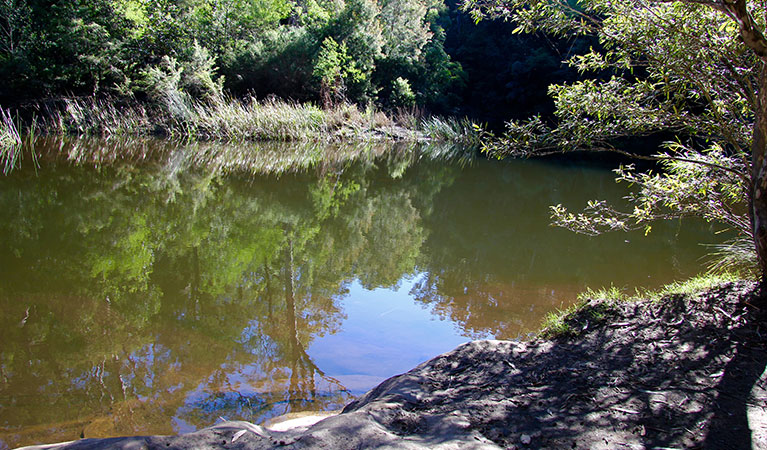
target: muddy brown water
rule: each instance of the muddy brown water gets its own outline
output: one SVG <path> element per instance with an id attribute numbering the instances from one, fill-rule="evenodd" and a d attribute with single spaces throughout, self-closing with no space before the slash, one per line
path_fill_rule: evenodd
<path id="1" fill-rule="evenodd" d="M 186 432 L 208 426 L 222 419 L 261 422 L 286 413 L 335 410 L 379 382 L 473 338 L 516 338 L 537 329 L 547 312 L 571 304 L 586 287 L 652 288 L 703 271 L 707 249 L 699 243 L 722 241 L 709 225 L 695 222 L 656 224 L 648 237 L 640 232 L 587 237 L 549 226 L 549 205 L 561 203 L 577 210 L 593 197 L 620 202 L 629 187 L 615 184 L 611 171 L 584 165 L 529 161 L 452 160 L 409 151 L 378 149 L 355 161 L 318 162 L 318 149 L 308 150 L 287 163 L 273 164 L 283 149 L 245 150 L 222 159 L 220 149 L 207 151 L 206 164 L 183 148 L 158 151 L 163 157 L 150 156 L 162 143 L 145 144 L 137 150 L 106 141 L 41 143 L 40 154 L 54 151 L 69 157 L 43 157 L 0 178 L 0 448 L 89 437 Z M 132 154 L 129 163 L 114 156 Z M 93 157 L 93 149 L 108 149 Z"/>

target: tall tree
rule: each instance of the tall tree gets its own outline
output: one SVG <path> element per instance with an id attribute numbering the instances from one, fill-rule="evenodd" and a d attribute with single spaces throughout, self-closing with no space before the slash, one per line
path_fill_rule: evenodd
<path id="1" fill-rule="evenodd" d="M 624 214 L 600 202 L 592 202 L 584 214 L 572 214 L 559 205 L 553 208 L 555 221 L 578 231 L 594 233 L 609 229 L 648 227 L 650 219 L 697 215 L 733 226 L 751 241 L 763 281 L 767 275 L 767 39 L 764 34 L 767 11 L 766 0 L 641 0 L 623 3 L 604 0 L 567 1 L 469 0 L 463 5 L 478 17 L 485 15 L 515 21 L 520 32 L 544 31 L 561 36 L 591 34 L 599 37 L 600 48 L 572 58 L 569 62 L 583 72 L 594 73 L 593 78 L 571 84 L 549 87 L 556 106 L 556 125 L 550 126 L 539 118 L 507 123 L 507 135 L 488 146 L 498 154 L 538 154 L 576 149 L 625 152 L 619 139 L 669 131 L 675 138 L 656 156 L 668 170 L 662 174 L 636 173 L 632 167 L 620 168 L 618 177 L 638 185 L 641 191 L 633 198 L 635 209 Z"/>

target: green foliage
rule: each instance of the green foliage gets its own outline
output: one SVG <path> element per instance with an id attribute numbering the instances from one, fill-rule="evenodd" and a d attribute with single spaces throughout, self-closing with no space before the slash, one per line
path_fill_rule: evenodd
<path id="1" fill-rule="evenodd" d="M 193 52 L 190 60 L 183 65 L 183 71 L 181 74 L 180 87 L 194 98 L 210 101 L 220 100 L 223 94 L 223 86 L 224 80 L 221 76 L 214 80 L 216 73 L 215 59 L 210 54 L 206 48 L 200 46 L 195 40 L 193 48 Z"/>
<path id="2" fill-rule="evenodd" d="M 423 48 L 421 62 L 412 64 L 414 70 L 409 70 L 416 94 L 416 103 L 425 105 L 438 114 L 454 114 L 462 100 L 459 95 L 466 86 L 466 80 L 467 76 L 460 64 L 452 60 L 444 48 L 446 33 L 443 27 L 439 22 L 440 17 L 447 16 L 447 9 L 442 9 L 431 23 L 431 38 Z M 450 26 L 449 22 L 444 26 Z"/>
<path id="3" fill-rule="evenodd" d="M 346 46 L 359 74 L 354 79 L 348 79 L 346 96 L 354 102 L 367 103 L 375 98 L 376 89 L 371 82 L 371 75 L 376 67 L 377 60 L 382 56 L 383 40 L 381 26 L 379 19 L 381 12 L 378 4 L 373 0 L 350 0 L 345 3 L 344 9 L 323 28 L 319 33 L 334 36 L 337 41 L 342 41 Z"/>
<path id="4" fill-rule="evenodd" d="M 181 90 L 181 80 L 183 68 L 179 66 L 176 59 L 171 57 L 166 56 L 157 64 L 150 67 L 147 71 L 142 73 L 143 78 L 141 84 L 147 92 L 152 100 L 168 113 L 172 119 L 176 120 L 181 122 L 191 120 L 193 114 L 190 107 L 190 99 L 187 93 Z"/>
<path id="5" fill-rule="evenodd" d="M 392 104 L 398 107 L 411 107 L 415 105 L 415 95 L 412 90 L 409 81 L 401 77 L 398 77 L 392 81 L 392 89 L 391 100 Z"/>
<path id="6" fill-rule="evenodd" d="M 344 66 L 352 61 L 348 55 L 347 48 L 344 42 L 341 46 L 331 37 L 329 37 L 324 40 L 315 65 L 314 71 L 314 75 L 320 78 L 321 82 L 327 85 L 333 85 L 342 81 L 345 76 Z"/>
<path id="7" fill-rule="evenodd" d="M 11 60 L 28 52 L 31 44 L 30 39 L 30 32 L 32 9 L 26 1 L 22 0 L 3 0 L 0 4 L 0 20 L 2 24 L 3 38 L 0 42 L 0 53 L 4 61 Z"/>
<path id="8" fill-rule="evenodd" d="M 539 113 L 549 120 L 553 113 L 553 103 L 546 93 L 547 86 L 579 79 L 577 71 L 563 63 L 563 59 L 588 49 L 590 45 L 597 45 L 596 39 L 587 36 L 583 37 L 557 39 L 543 34 L 513 34 L 516 25 L 498 20 L 486 20 L 476 23 L 459 9 L 462 2 L 447 1 L 450 11 L 440 15 L 432 24 L 433 40 L 439 40 L 441 34 L 446 37 L 444 48 L 452 60 L 461 64 L 461 72 L 452 72 L 460 77 L 455 88 L 447 92 L 460 97 L 455 114 L 467 115 L 478 121 L 486 123 L 494 130 L 502 130 L 505 120 L 526 118 Z M 426 75 L 438 75 L 438 71 Z M 410 77 L 416 87 L 415 79 Z M 451 106 L 456 109 L 456 102 Z"/>
<path id="9" fill-rule="evenodd" d="M 438 8 L 440 4 L 434 0 L 383 0 L 381 4 L 381 25 L 384 42 L 382 51 L 389 58 L 403 60 L 419 60 L 422 50 L 432 37 L 428 22 L 426 21 L 427 15 L 430 11 Z"/>
<path id="10" fill-rule="evenodd" d="M 154 101 L 163 105 L 173 116 L 188 117 L 189 113 L 186 103 L 191 99 L 201 100 L 212 102 L 221 100 L 223 93 L 223 78 L 216 76 L 215 62 L 206 49 L 202 47 L 195 41 L 193 45 L 191 57 L 186 61 L 179 63 L 176 58 L 164 56 L 159 63 L 151 66 L 142 73 L 141 81 L 137 83 L 137 87 L 147 93 Z"/>
<path id="11" fill-rule="evenodd" d="M 319 50 L 319 43 L 316 36 L 305 27 L 281 27 L 262 33 L 257 39 L 239 41 L 222 57 L 221 72 L 226 78 L 228 89 L 234 93 L 250 92 L 262 98 L 272 95 L 287 99 L 306 101 L 318 98 L 319 89 L 313 76 L 313 63 Z"/>
<path id="12" fill-rule="evenodd" d="M 348 51 L 345 41 L 339 45 L 332 37 L 327 37 L 323 42 L 315 64 L 313 72 L 314 76 L 320 79 L 323 100 L 326 106 L 345 100 L 344 94 L 346 89 L 346 80 L 353 82 L 364 80 L 364 74 L 356 67 L 356 63 L 348 53 Z"/>
<path id="13" fill-rule="evenodd" d="M 222 50 L 239 40 L 247 39 L 252 35 L 276 28 L 280 21 L 288 17 L 293 9 L 290 3 L 284 0 L 199 0 L 192 3 L 188 12 L 190 25 L 195 32 L 191 34 L 201 40 L 207 47 Z"/>
<path id="14" fill-rule="evenodd" d="M 51 4 L 26 0 L 2 0 L 0 15 L 4 35 L 0 42 L 0 75 L 10 81 L 0 88 L 0 99 L 4 104 L 66 94 L 127 97 L 158 99 L 158 90 L 182 118 L 178 91 L 206 101 L 221 97 L 224 88 L 237 97 L 253 93 L 261 98 L 271 95 L 298 101 L 318 101 L 330 90 L 333 97 L 344 98 L 359 104 L 375 102 L 380 91 L 389 89 L 390 82 L 400 76 L 413 80 L 411 70 L 433 64 L 424 58 L 424 48 L 442 49 L 442 41 L 432 41 L 430 15 L 440 4 L 422 0 L 391 0 L 380 4 L 373 0 L 312 0 L 298 4 L 284 0 L 192 0 L 181 2 L 166 0 L 68 0 Z M 386 59 L 402 61 L 396 72 L 374 80 L 373 74 Z M 433 91 L 429 98 L 450 88 L 441 78 L 413 88 Z M 179 68 L 183 70 L 178 81 L 173 81 Z"/>
<path id="15" fill-rule="evenodd" d="M 47 90 L 67 90 L 78 93 L 97 94 L 125 81 L 125 68 L 123 40 L 126 30 L 121 18 L 113 9 L 111 2 L 104 0 L 90 2 L 70 1 L 51 4 L 21 0 L 4 0 L 0 9 L 0 21 L 3 25 L 3 44 L 0 48 L 0 72 L 7 81 L 0 89 L 0 96 L 14 99 L 45 95 Z"/>
<path id="16" fill-rule="evenodd" d="M 563 310 L 558 310 L 547 314 L 541 326 L 541 337 L 551 339 L 555 338 L 576 336 L 590 326 L 606 320 L 612 310 L 611 303 L 622 300 L 614 298 L 613 287 L 609 290 L 596 292 L 590 291 L 585 295 L 594 294 L 597 296 L 581 300 L 569 307 Z"/>
<path id="17" fill-rule="evenodd" d="M 751 225 L 746 213 L 746 199 L 745 184 L 741 174 L 745 172 L 744 162 L 741 158 L 728 155 L 718 144 L 699 153 L 678 144 L 668 144 L 669 152 L 657 155 L 663 170 L 658 173 L 648 172 L 642 173 L 636 172 L 633 165 L 622 166 L 615 170 L 618 182 L 627 182 L 638 189 L 627 198 L 633 206 L 633 210 L 626 212 L 613 208 L 604 201 L 591 201 L 583 213 L 573 214 L 561 205 L 551 207 L 554 224 L 585 234 L 596 235 L 605 231 L 642 229 L 650 233 L 652 222 L 659 219 L 670 219 L 682 217 L 701 217 L 706 220 L 723 224 L 736 230 L 743 236 L 751 236 Z"/>

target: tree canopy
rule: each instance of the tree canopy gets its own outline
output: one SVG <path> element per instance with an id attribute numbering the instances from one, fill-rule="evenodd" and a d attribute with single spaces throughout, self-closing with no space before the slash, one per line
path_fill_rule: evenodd
<path id="1" fill-rule="evenodd" d="M 0 102 L 8 104 L 64 95 L 103 95 L 144 98 L 169 85 L 161 83 L 176 73 L 182 80 L 176 87 L 201 100 L 220 87 L 237 97 L 251 92 L 260 97 L 271 95 L 298 101 L 318 101 L 323 92 L 343 93 L 347 100 L 364 104 L 373 100 L 388 105 L 391 84 L 400 77 L 414 87 L 417 104 L 435 108 L 456 106 L 439 104 L 439 95 L 460 87 L 462 71 L 443 50 L 446 7 L 438 0 L 317 0 L 301 1 L 275 0 L 103 0 L 89 1 L 3 0 L 0 4 L 0 75 L 6 81 L 0 89 Z M 328 56 L 334 44 L 346 53 L 339 75 L 328 85 Z M 155 76 L 165 72 L 166 78 Z"/>

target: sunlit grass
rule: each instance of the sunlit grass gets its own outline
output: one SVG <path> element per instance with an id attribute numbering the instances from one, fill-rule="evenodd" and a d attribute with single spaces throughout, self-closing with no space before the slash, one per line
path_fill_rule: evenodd
<path id="1" fill-rule="evenodd" d="M 577 335 L 588 323 L 581 324 L 576 318 L 585 319 L 589 322 L 598 322 L 604 320 L 611 309 L 611 301 L 605 301 L 581 300 L 565 309 L 549 312 L 545 317 L 541 327 L 540 336 L 546 338 L 552 338 Z"/>
<path id="2" fill-rule="evenodd" d="M 88 98 L 72 98 L 63 100 L 56 106 L 50 106 L 46 108 L 47 113 L 42 122 L 42 131 L 46 133 L 63 134 L 82 136 L 105 136 L 149 135 L 154 129 L 150 116 L 150 112 L 143 106 L 139 104 L 122 104 L 108 99 L 103 100 Z"/>
<path id="3" fill-rule="evenodd" d="M 423 132 L 429 139 L 440 142 L 444 142 L 459 143 L 467 147 L 476 148 L 480 148 L 482 143 L 482 135 L 481 128 L 476 124 L 467 119 L 433 117 L 429 117 L 422 120 L 420 127 Z"/>
<path id="4" fill-rule="evenodd" d="M 11 117 L 10 111 L 4 109 L 0 106 L 0 147 L 5 148 L 21 144 L 21 136 L 14 122 Z"/>
<path id="5" fill-rule="evenodd" d="M 625 301 L 630 300 L 631 296 L 619 288 L 613 285 L 608 288 L 602 288 L 595 290 L 588 288 L 584 292 L 577 294 L 578 301 L 598 300 L 611 301 Z"/>
<path id="6" fill-rule="evenodd" d="M 712 246 L 713 250 L 710 255 L 712 262 L 709 267 L 711 274 L 724 273 L 737 274 L 743 278 L 754 279 L 758 277 L 759 269 L 759 265 L 753 240 L 750 237 L 742 236 L 719 245 Z"/>
<path id="7" fill-rule="evenodd" d="M 20 156 L 22 141 L 18 128 L 12 118 L 10 112 L 0 107 L 0 164 L 3 169 L 3 173 L 7 173 L 16 163 Z"/>
<path id="8" fill-rule="evenodd" d="M 311 104 L 302 104 L 274 99 L 259 100 L 254 97 L 239 99 L 227 97 L 204 101 L 196 101 L 180 95 L 168 97 L 150 107 L 140 103 L 124 103 L 108 99 L 76 98 L 64 99 L 54 106 L 46 108 L 46 117 L 42 124 L 43 131 L 50 134 L 64 134 L 78 136 L 143 136 L 158 135 L 184 140 L 237 142 L 252 141 L 277 141 L 288 142 L 310 140 L 326 142 L 360 140 L 411 141 L 437 140 L 441 142 L 452 139 L 469 142 L 466 122 L 435 119 L 430 119 L 420 126 L 417 122 L 408 127 L 373 107 L 362 109 L 352 104 L 342 103 L 323 109 Z M 440 132 L 437 123 L 444 123 Z"/>
<path id="9" fill-rule="evenodd" d="M 193 103 L 193 114 L 181 130 L 177 125 L 171 125 L 171 134 L 186 134 L 194 138 L 209 140 L 226 140 L 230 141 L 263 140 L 292 141 L 319 137 L 324 128 L 326 116 L 325 112 L 311 105 L 299 105 L 273 100 L 261 102 L 252 97 L 242 102 L 234 99 L 221 100 L 210 103 Z"/>
<path id="10" fill-rule="evenodd" d="M 723 273 L 711 273 L 699 275 L 690 279 L 669 284 L 657 290 L 653 290 L 647 291 L 641 294 L 641 298 L 646 298 L 658 301 L 662 301 L 663 298 L 670 295 L 689 295 L 698 293 L 715 287 L 728 282 L 738 281 L 743 279 L 742 274 L 725 272 Z M 639 298 L 635 295 L 632 299 Z"/>
<path id="11" fill-rule="evenodd" d="M 617 303 L 647 300 L 662 302 L 664 298 L 675 295 L 693 295 L 713 288 L 728 282 L 738 281 L 744 278 L 738 273 L 723 272 L 702 274 L 680 282 L 674 282 L 654 290 L 636 290 L 632 293 L 613 286 L 596 290 L 589 289 L 578 295 L 578 301 L 571 306 L 548 313 L 542 322 L 539 334 L 541 337 L 548 338 L 577 335 L 579 323 L 576 318 L 591 320 L 595 322 L 604 320 L 607 312 Z"/>

